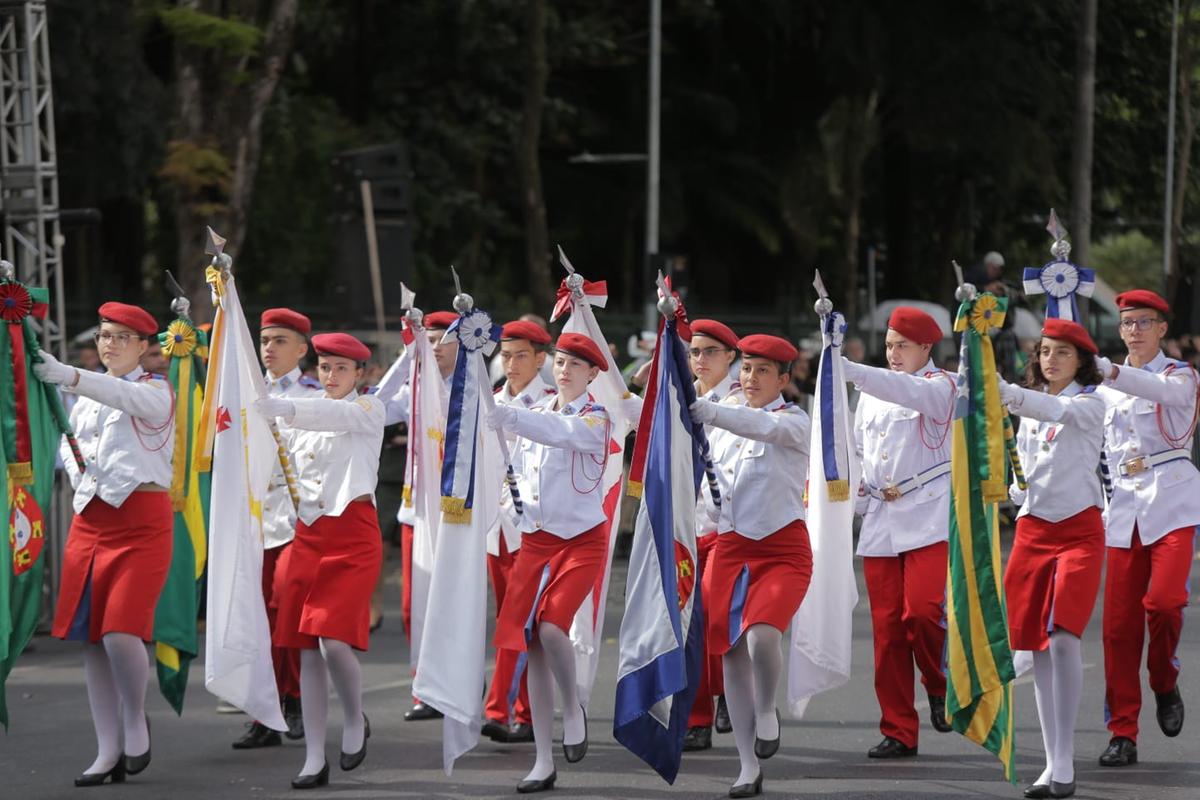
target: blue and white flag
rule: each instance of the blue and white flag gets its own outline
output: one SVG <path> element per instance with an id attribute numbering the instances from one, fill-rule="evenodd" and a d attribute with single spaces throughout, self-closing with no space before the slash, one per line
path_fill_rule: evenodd
<path id="1" fill-rule="evenodd" d="M 444 522 L 469 523 L 474 502 L 474 486 L 475 438 L 479 426 L 481 382 L 480 375 L 487 376 L 487 369 L 481 357 L 476 357 L 477 351 L 489 356 L 500 340 L 501 327 L 492 323 L 489 314 L 480 310 L 471 310 L 452 323 L 443 340 L 458 340 L 459 348 L 452 379 L 442 470 L 442 496 L 441 507 Z"/>
<path id="2" fill-rule="evenodd" d="M 627 581 L 625 611 L 619 634 L 619 657 L 614 718 L 614 738 L 656 770 L 669 783 L 673 783 L 679 768 L 688 718 L 698 685 L 704 649 L 703 609 L 698 584 L 695 527 L 696 498 L 704 471 L 706 444 L 703 426 L 693 424 L 688 407 L 696 399 L 683 344 L 677 335 L 675 319 L 668 319 L 659 334 L 659 366 L 654 410 L 649 430 L 639 430 L 639 436 L 648 436 L 643 492 L 634 534 Z"/>

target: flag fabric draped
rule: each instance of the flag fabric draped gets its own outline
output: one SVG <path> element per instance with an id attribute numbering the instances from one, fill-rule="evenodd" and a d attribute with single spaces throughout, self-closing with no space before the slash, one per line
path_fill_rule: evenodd
<path id="1" fill-rule="evenodd" d="M 56 387 L 40 383 L 32 373 L 31 364 L 37 358 L 38 340 L 30 318 L 44 319 L 48 313 L 48 290 L 28 287 L 16 281 L 0 280 L 0 496 L 3 500 L 4 535 L 0 536 L 0 722 L 7 731 L 9 720 L 5 696 L 5 681 L 36 629 L 41 606 L 45 558 L 43 554 L 54 484 L 55 462 L 61 436 L 70 430 Z"/>
<path id="2" fill-rule="evenodd" d="M 808 472 L 807 523 L 813 556 L 812 583 L 792 622 L 788 683 L 788 704 L 794 716 L 802 717 L 812 696 L 848 682 L 851 666 L 853 611 L 859 599 L 853 564 L 853 505 L 848 488 L 859 486 L 860 466 L 853 443 L 853 419 L 850 413 L 840 351 L 847 323 L 837 312 L 821 318 L 824 344 L 818 367 Z"/>
<path id="3" fill-rule="evenodd" d="M 163 353 L 169 360 L 168 379 L 177 400 L 172 484 L 169 491 L 174 513 L 172 562 L 156 609 L 154 625 L 156 668 L 160 691 L 177 713 L 182 714 L 190 663 L 198 654 L 197 623 L 201 576 L 204 572 L 207 550 L 206 532 L 210 476 L 196 469 L 193 450 L 198 432 L 208 350 L 206 333 L 195 328 L 190 319 L 181 316 L 169 324 L 165 332 L 157 335 Z"/>
<path id="4" fill-rule="evenodd" d="M 447 439 L 442 475 L 442 518 L 433 559 L 425 621 L 420 643 L 420 663 L 412 693 L 443 713 L 443 767 L 449 776 L 456 760 L 477 745 L 482 723 L 483 699 L 480 689 L 484 672 L 487 625 L 486 535 L 499 516 L 499 490 L 504 475 L 499 438 L 482 424 L 482 401 L 491 391 L 483 355 L 492 351 L 499 340 L 500 329 L 484 311 L 472 310 L 450 326 L 445 336 L 458 339 L 459 345 L 446 425 Z"/>
<path id="5" fill-rule="evenodd" d="M 1005 777 L 1015 784 L 1011 680 L 1015 677 L 1006 616 L 996 503 L 1007 496 L 1003 415 L 988 329 L 1002 324 L 1007 302 L 985 293 L 960 305 L 954 328 L 961 333 L 960 361 L 952 434 L 948 588 L 947 595 L 947 715 L 954 729 L 996 755 L 1003 765 Z"/>
<path id="6" fill-rule="evenodd" d="M 695 525 L 696 499 L 705 468 L 707 445 L 703 426 L 692 423 L 689 408 L 695 397 L 683 343 L 678 337 L 676 320 L 670 319 L 660 329 L 656 353 L 657 367 L 653 412 L 639 427 L 638 442 L 646 442 L 641 502 L 637 518 L 627 578 L 625 610 L 619 633 L 619 652 L 613 732 L 619 742 L 653 768 L 670 784 L 678 774 L 688 718 L 699 682 L 704 649 L 704 618 L 698 579 Z"/>
<path id="7" fill-rule="evenodd" d="M 635 410 L 624 402 L 631 398 L 592 309 L 592 305 L 602 305 L 608 298 L 603 282 L 589 284 L 585 280 L 581 297 L 567 289 L 567 296 L 571 313 L 562 331 L 583 334 L 592 339 L 609 360 L 609 370 L 600 372 L 588 390 L 607 411 L 612 425 L 609 452 L 602 479 L 603 505 L 607 519 L 604 529 L 607 546 L 606 561 L 593 589 L 577 611 L 569 634 L 576 652 L 577 684 L 581 701 L 588 708 L 599 659 L 615 538 L 613 529 L 619 518 L 623 476 L 623 456 L 625 439 L 636 423 L 640 407 Z M 565 304 L 561 300 L 556 310 Z M 567 263 L 560 249 L 560 257 Z M 564 290 L 560 288 L 560 299 Z"/>
<path id="8" fill-rule="evenodd" d="M 278 453 L 270 425 L 253 407 L 253 401 L 267 392 L 233 277 L 210 267 L 207 272 L 218 306 L 214 323 L 210 362 L 198 430 L 196 454 L 202 468 L 212 469 L 206 626 L 206 688 L 273 730 L 285 731 L 271 659 L 271 640 L 261 583 L 263 555 L 262 505 Z"/>

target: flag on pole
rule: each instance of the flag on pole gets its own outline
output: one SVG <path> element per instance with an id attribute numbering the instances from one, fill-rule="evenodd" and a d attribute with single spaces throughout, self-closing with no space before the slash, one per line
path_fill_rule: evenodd
<path id="1" fill-rule="evenodd" d="M 160 692 L 178 714 L 182 713 L 190 663 L 198 655 L 197 624 L 201 577 L 204 572 L 207 550 L 206 530 L 210 476 L 197 470 L 192 448 L 197 440 L 205 376 L 204 360 L 208 352 L 206 333 L 196 328 L 186 314 L 180 314 L 158 338 L 164 356 L 169 359 L 168 380 L 177 399 L 175 436 L 172 465 L 172 483 L 169 490 L 174 515 L 172 561 L 155 612 L 154 630 L 156 666 Z"/>
<path id="2" fill-rule="evenodd" d="M 860 466 L 853 444 L 853 435 L 840 349 L 847 324 L 840 313 L 826 314 L 821 317 L 823 345 L 817 376 L 808 474 L 807 523 L 813 557 L 812 582 L 793 620 L 789 653 L 788 700 L 793 716 L 802 717 L 812 696 L 847 683 L 851 666 L 853 611 L 859 599 L 853 564 L 853 523 L 854 505 L 849 491 L 859 485 Z"/>
<path id="3" fill-rule="evenodd" d="M 707 446 L 703 425 L 693 424 L 688 407 L 696 400 L 683 344 L 677 333 L 677 321 L 669 318 L 660 328 L 656 352 L 657 369 L 653 413 L 639 429 L 638 440 L 647 442 L 642 496 L 635 529 L 627 580 L 625 610 L 619 633 L 619 651 L 613 733 L 616 739 L 672 784 L 677 776 L 690 712 L 698 685 L 704 651 L 704 618 L 698 579 L 695 525 L 696 499 L 705 469 Z"/>
<path id="4" fill-rule="evenodd" d="M 1007 496 L 1003 419 L 993 354 L 987 329 L 1002 326 L 1007 301 L 986 293 L 962 302 L 955 321 L 955 331 L 961 332 L 960 360 L 952 431 L 951 490 L 947 608 L 948 625 L 947 716 L 954 729 L 996 755 L 1002 763 L 1006 779 L 1015 784 L 1014 743 L 1011 683 L 1015 676 L 1008 635 L 996 504 Z"/>
<path id="5" fill-rule="evenodd" d="M 49 290 L 28 287 L 16 281 L 0 277 L 0 495 L 3 499 L 4 534 L 0 537 L 0 722 L 7 731 L 9 721 L 5 697 L 5 681 L 35 631 L 41 607 L 47 519 L 54 487 L 55 458 L 61 436 L 71 431 L 56 388 L 38 381 L 30 368 L 38 352 L 38 339 L 30 318 L 44 320 L 48 311 Z"/>
<path id="6" fill-rule="evenodd" d="M 202 466 L 212 468 L 206 631 L 206 688 L 268 727 L 285 731 L 271 659 L 271 640 L 261 582 L 263 555 L 262 505 L 278 454 L 269 424 L 253 407 L 253 401 L 267 393 L 233 276 L 211 266 L 206 273 L 218 306 L 214 323 L 209 370 L 198 427 L 196 455 Z"/>
<path id="7" fill-rule="evenodd" d="M 443 713 L 443 767 L 449 776 L 457 759 L 477 744 L 482 724 L 483 700 L 481 681 L 484 673 L 487 619 L 486 535 L 499 516 L 499 492 L 504 473 L 499 442 L 482 423 L 484 397 L 490 398 L 491 388 L 483 355 L 492 352 L 499 341 L 501 329 L 484 311 L 475 309 L 462 313 L 445 334 L 459 342 L 446 425 L 446 442 L 442 472 L 441 521 L 430 580 L 426 623 L 421 635 L 420 662 L 412 693 Z"/>

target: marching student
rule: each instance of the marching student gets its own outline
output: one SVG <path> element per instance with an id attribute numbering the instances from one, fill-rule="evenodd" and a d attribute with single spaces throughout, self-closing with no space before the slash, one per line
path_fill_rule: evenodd
<path id="1" fill-rule="evenodd" d="M 700 397 L 690 406 L 693 420 L 712 428 L 710 443 L 721 495 L 717 538 L 702 579 L 709 653 L 722 653 L 725 694 L 740 762 L 740 773 L 729 791 L 729 797 L 749 797 L 762 793 L 763 774 L 758 760 L 772 757 L 779 748 L 781 723 L 774 699 L 783 664 L 782 637 L 806 593 L 813 569 L 803 501 L 811 425 L 807 413 L 784 400 L 781 393 L 790 379 L 791 364 L 799 355 L 794 345 L 773 335 L 750 335 L 737 341 L 742 357 L 740 376 L 741 395 L 730 394 L 720 404 Z"/>
<path id="2" fill-rule="evenodd" d="M 546 359 L 546 349 L 552 341 L 545 329 L 533 322 L 518 320 L 502 326 L 499 359 L 504 369 L 505 383 L 494 392 L 495 403 L 529 409 L 557 392 L 544 382 L 540 373 Z M 532 720 L 530 716 L 526 673 L 521 668 L 519 683 L 513 684 L 518 672 L 520 652 L 509 649 L 497 649 L 493 676 L 486 698 L 483 734 L 498 742 L 533 742 Z M 521 532 L 503 515 L 487 536 L 488 571 L 496 598 L 497 614 L 502 606 L 521 541 Z M 511 503 L 508 493 L 503 491 L 502 503 Z M 515 437 L 510 437 L 510 448 L 516 441 Z"/>
<path id="3" fill-rule="evenodd" d="M 1095 360 L 1105 383 L 1098 392 L 1105 401 L 1105 457 L 1113 489 L 1105 516 L 1107 555 L 1103 615 L 1107 720 L 1112 739 L 1099 760 L 1101 766 L 1126 766 L 1137 762 L 1138 717 L 1141 705 L 1140 666 L 1147 628 L 1150 636 L 1146 659 L 1150 686 L 1155 695 L 1157 724 L 1170 738 L 1181 733 L 1185 711 L 1177 683 L 1180 667 L 1176 653 L 1189 596 L 1188 579 L 1193 558 L 1195 526 L 1200 523 L 1200 474 L 1190 460 L 1197 409 L 1197 374 L 1187 363 L 1166 358 L 1159 345 L 1167 332 L 1168 303 L 1154 292 L 1138 289 L 1117 295 L 1121 335 L 1129 355 L 1120 367 L 1102 356 Z"/>
<path id="4" fill-rule="evenodd" d="M 167 492 L 172 480 L 175 398 L 166 380 L 143 371 L 138 362 L 158 329 L 154 317 L 139 307 L 109 301 L 99 308 L 100 325 L 95 338 L 107 375 L 79 369 L 60 363 L 46 351 L 38 351 L 41 363 L 32 365 L 38 379 L 80 396 L 69 417 L 87 467 L 81 475 L 64 441 L 62 457 L 74 489 L 74 519 L 67 537 L 52 636 L 84 642 L 85 677 L 98 750 L 95 760 L 74 782 L 81 787 L 120 782 L 148 767 L 151 757 L 149 726 L 144 707 L 150 660 L 144 643 L 151 640 L 155 608 L 171 563 L 173 512 Z"/>
<path id="5" fill-rule="evenodd" d="M 697 319 L 690 323 L 692 338 L 689 344 L 689 364 L 693 374 L 697 396 L 718 403 L 739 391 L 740 386 L 731 368 L 737 357 L 738 336 L 727 326 L 717 320 Z M 729 733 L 732 729 L 724 696 L 722 655 L 707 648 L 701 668 L 700 682 L 688 721 L 688 729 L 683 746 L 684 751 L 697 751 L 711 748 L 713 726 L 720 733 Z M 697 537 L 696 541 L 698 568 L 702 578 L 718 537 L 717 528 L 704 511 L 704 500 L 700 499 L 697 515 Z M 714 717 L 713 696 L 718 698 Z"/>
<path id="6" fill-rule="evenodd" d="M 265 369 L 264 379 L 271 397 L 297 398 L 322 396 L 323 392 L 318 382 L 301 374 L 300 364 L 308 351 L 307 338 L 311 332 L 311 323 L 307 316 L 286 308 L 265 309 L 260 318 L 260 353 Z M 270 631 L 275 631 L 282 578 L 285 573 L 285 555 L 295 534 L 296 510 L 290 495 L 281 464 L 277 460 L 263 505 L 264 547 L 262 585 Z M 272 660 L 289 740 L 304 737 L 299 684 L 300 655 L 297 649 L 272 646 Z M 252 721 L 244 735 L 232 744 L 233 749 L 254 749 L 282 744 L 280 734 L 257 721 Z M 279 425 L 279 432 L 287 446 L 293 433 L 287 425 Z"/>
<path id="7" fill-rule="evenodd" d="M 353 770 L 364 760 L 370 727 L 362 708 L 361 668 L 354 650 L 368 650 L 370 600 L 381 565 L 382 547 L 374 496 L 385 415 L 383 403 L 373 395 L 358 395 L 355 389 L 370 355 L 369 349 L 354 337 L 343 333 L 313 335 L 312 344 L 318 355 L 318 373 L 326 392 L 322 398 L 265 397 L 255 401 L 255 408 L 266 417 L 280 417 L 294 429 L 292 437 L 300 491 L 299 522 L 286 560 L 273 645 L 301 650 L 300 680 L 307 758 L 292 787 L 304 790 L 328 784 L 329 769 L 325 749 L 330 678 L 342 704 L 344 720 L 340 762 L 341 770 Z"/>
<path id="8" fill-rule="evenodd" d="M 914 661 L 929 698 L 931 724 L 939 733 L 952 730 L 945 717 L 946 684 L 943 657 L 946 629 L 944 612 L 949 525 L 950 426 L 955 385 L 949 374 L 935 367 L 930 350 L 944 335 L 936 320 L 918 309 L 901 305 L 890 316 L 885 341 L 888 369 L 867 366 L 843 358 L 844 374 L 862 393 L 856 410 L 855 439 L 863 463 L 858 510 L 863 516 L 857 553 L 862 556 L 871 609 L 874 645 L 875 689 L 881 710 L 880 730 L 884 738 L 867 752 L 872 759 L 917 756 L 919 720 L 914 703 Z"/>
<path id="9" fill-rule="evenodd" d="M 1033 652 L 1035 693 L 1046 758 L 1046 768 L 1024 793 L 1029 798 L 1068 797 L 1074 794 L 1074 732 L 1082 689 L 1083 667 L 1080 641 L 1095 605 L 1104 559 L 1103 494 L 1096 471 L 1103 442 L 1104 401 L 1094 391 L 1102 379 L 1093 361 L 1098 349 L 1085 329 L 1074 321 L 1046 318 L 1040 340 L 1029 364 L 1025 388 L 1000 381 L 1000 396 L 1009 409 L 1021 416 L 1017 444 L 1028 488 L 1009 487 L 1013 502 L 1020 504 L 1014 542 L 1004 577 L 1011 647 Z"/>
<path id="10" fill-rule="evenodd" d="M 528 409 L 516 404 L 497 404 L 486 418 L 487 425 L 519 437 L 512 454 L 524 510 L 516 521 L 523 538 L 513 564 L 497 622 L 494 647 L 528 653 L 528 691 L 536 754 L 534 766 L 516 788 L 520 794 L 552 790 L 557 778 L 552 749 L 555 683 L 563 702 L 563 753 L 569 764 L 581 760 L 588 751 L 587 720 L 577 692 L 575 656 L 568 632 L 575 614 L 606 564 L 602 478 L 609 451 L 611 425 L 607 411 L 592 400 L 587 387 L 608 365 L 605 355 L 588 336 L 567 332 L 557 339 L 553 370 L 557 392 Z"/>

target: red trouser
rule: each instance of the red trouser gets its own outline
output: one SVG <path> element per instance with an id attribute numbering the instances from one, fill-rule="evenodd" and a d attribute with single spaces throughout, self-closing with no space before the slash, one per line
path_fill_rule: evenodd
<path id="1" fill-rule="evenodd" d="M 943 697 L 946 691 L 943 657 L 945 638 L 945 590 L 947 577 L 948 547 L 945 541 L 889 557 L 864 557 L 864 572 L 871 606 L 875 662 L 875 689 L 881 709 L 880 732 L 914 748 L 918 742 L 919 717 L 914 706 L 914 660 L 921 673 L 921 680 L 928 694 Z"/>
<path id="2" fill-rule="evenodd" d="M 1103 634 L 1106 686 L 1105 706 L 1108 728 L 1112 734 L 1136 741 L 1141 703 L 1140 665 L 1147 626 L 1149 630 L 1149 645 L 1146 659 L 1151 689 L 1156 693 L 1165 693 L 1175 689 L 1179 668 L 1176 651 L 1181 634 L 1184 608 L 1189 601 L 1188 578 L 1193 556 L 1194 527 L 1176 529 L 1151 545 L 1142 545 L 1136 527 L 1129 548 L 1108 547 L 1103 616 Z"/>
<path id="3" fill-rule="evenodd" d="M 286 570 L 286 554 L 290 549 L 290 543 L 282 546 L 264 550 L 262 577 L 263 592 L 270 631 L 274 635 L 278 610 L 278 591 L 282 585 Z M 300 698 L 299 680 L 300 668 L 299 650 L 291 648 L 283 648 L 272 645 L 271 652 L 277 686 L 280 697 Z"/>
<path id="4" fill-rule="evenodd" d="M 713 697 L 724 694 L 722 655 L 708 652 L 707 646 L 702 660 L 700 678 L 694 703 L 687 722 L 689 727 L 712 727 L 714 720 L 714 706 Z M 718 534 L 714 532 L 697 538 L 697 554 L 699 566 L 696 585 L 701 587 L 704 572 L 711 552 L 716 545 Z"/>
<path id="5" fill-rule="evenodd" d="M 505 724 L 509 723 L 511 705 L 513 722 L 531 724 L 526 677 L 527 673 L 520 664 L 522 653 L 509 649 L 499 647 L 496 651 L 494 674 L 486 697 L 485 715 L 487 719 Z M 500 535 L 499 556 L 488 555 L 488 569 L 496 599 L 497 614 L 504 599 L 511 569 L 516 559 L 516 553 L 508 551 L 504 536 Z M 514 679 L 519 667 L 521 667 L 519 690 L 511 701 Z"/>

